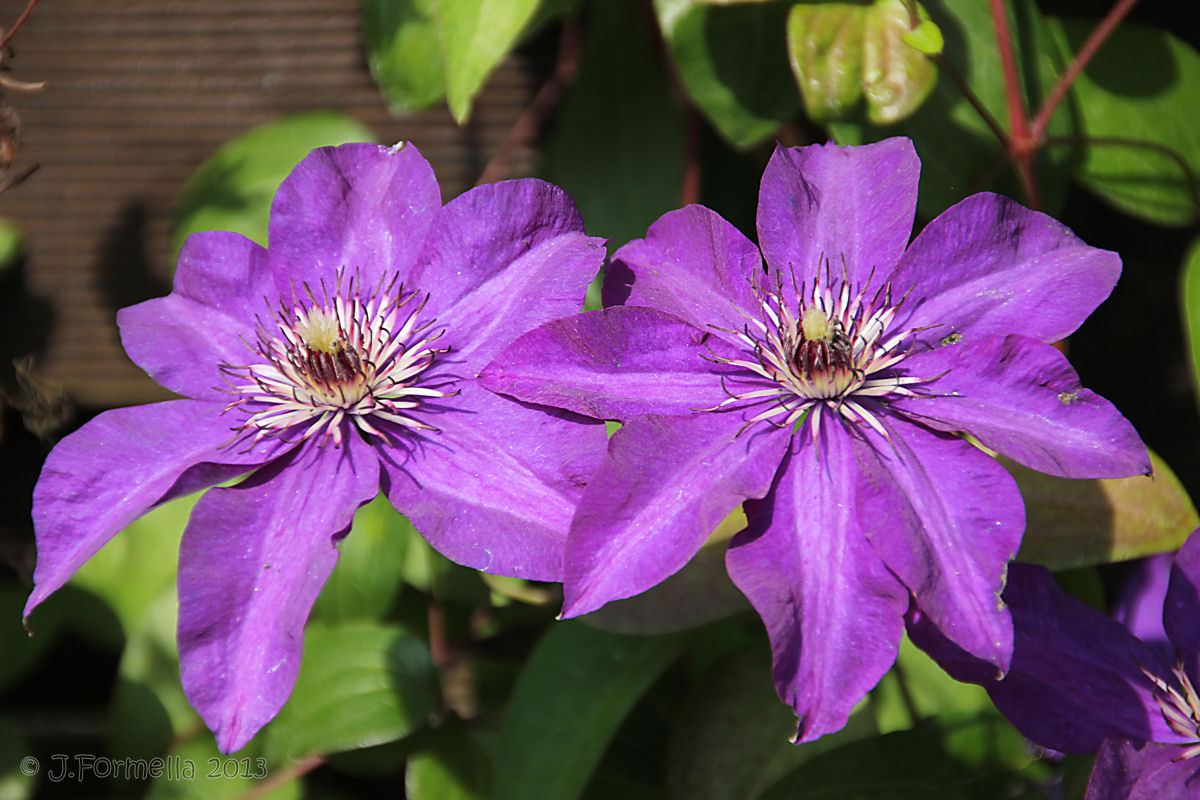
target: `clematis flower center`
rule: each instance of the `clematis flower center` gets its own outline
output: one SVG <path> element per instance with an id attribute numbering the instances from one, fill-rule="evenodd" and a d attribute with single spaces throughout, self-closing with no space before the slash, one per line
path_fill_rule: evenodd
<path id="1" fill-rule="evenodd" d="M 1200 698 L 1181 660 L 1170 669 L 1175 680 L 1171 684 L 1143 668 L 1143 672 L 1155 685 L 1159 691 L 1155 695 L 1155 699 L 1169 728 L 1178 735 L 1192 740 L 1195 744 L 1185 745 L 1181 759 L 1190 759 L 1200 755 Z"/>
<path id="2" fill-rule="evenodd" d="M 868 298 L 865 287 L 854 287 L 847 277 L 832 280 L 827 259 L 811 286 L 792 284 L 791 302 L 779 278 L 775 286 L 753 286 L 759 305 L 758 316 L 748 316 L 743 330 L 732 332 L 747 348 L 744 358 L 714 358 L 717 362 L 741 368 L 743 375 L 724 381 L 728 399 L 711 410 L 716 411 L 741 403 L 768 405 L 750 418 L 741 431 L 762 420 L 783 428 L 794 424 L 808 414 L 815 435 L 818 430 L 823 409 L 836 412 L 848 421 L 866 423 L 886 436 L 867 399 L 914 394 L 907 386 L 930 379 L 896 374 L 895 367 L 907 357 L 915 328 L 892 333 L 888 330 L 904 300 L 892 301 L 890 284 L 880 287 Z"/>
<path id="3" fill-rule="evenodd" d="M 421 380 L 438 355 L 447 351 L 432 346 L 445 330 L 432 331 L 435 320 L 422 317 L 428 295 L 404 290 L 396 279 L 367 291 L 340 271 L 332 297 L 323 284 L 319 296 L 306 284 L 301 297 L 275 307 L 267 319 L 258 318 L 257 341 L 249 346 L 257 358 L 246 366 L 221 365 L 236 398 L 225 410 L 240 409 L 247 415 L 239 429 L 255 431 L 254 441 L 266 436 L 295 436 L 302 441 L 316 436 L 322 445 L 331 440 L 336 447 L 342 445 L 343 422 L 349 420 L 362 434 L 388 442 L 399 429 L 437 430 L 412 414 L 424 401 L 458 394 L 445 388 L 451 381 Z"/>

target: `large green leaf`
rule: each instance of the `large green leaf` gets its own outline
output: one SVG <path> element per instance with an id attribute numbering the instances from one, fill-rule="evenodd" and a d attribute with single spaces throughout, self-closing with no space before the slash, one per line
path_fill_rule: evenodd
<path id="1" fill-rule="evenodd" d="M 852 743 L 817 757 L 799 767 L 761 796 L 763 800 L 799 800 L 806 798 L 830 800 L 967 800 L 971 797 L 960 772 L 946 754 L 936 737 L 923 732 L 901 731 Z"/>
<path id="2" fill-rule="evenodd" d="M 180 542 L 190 514 L 201 494 L 194 494 L 162 505 L 136 520 L 111 540 L 76 572 L 71 583 L 97 595 L 107 602 L 120 620 L 127 635 L 139 627 L 145 613 L 164 592 L 174 592 Z"/>
<path id="3" fill-rule="evenodd" d="M 756 646 L 720 660 L 695 682 L 680 711 L 675 715 L 668 753 L 667 774 L 669 797 L 681 800 L 737 800 L 753 798 L 804 761 L 836 747 L 876 733 L 874 722 L 868 714 L 854 714 L 845 729 L 800 747 L 790 742 L 798 724 L 792 709 L 778 698 L 772 679 L 770 654 L 767 648 Z"/>
<path id="4" fill-rule="evenodd" d="M 699 5 L 686 0 L 654 0 L 659 23 L 683 84 L 689 95 L 718 131 L 735 147 L 748 148 L 770 137 L 782 124 L 799 110 L 799 97 L 790 77 L 785 48 L 784 26 L 788 11 L 787 4 L 756 4 L 721 8 Z"/>
<path id="5" fill-rule="evenodd" d="M 356 512 L 350 532 L 338 545 L 339 555 L 337 564 L 317 599 L 313 614 L 325 622 L 332 623 L 357 619 L 375 619 L 384 615 L 396 600 L 404 580 L 403 567 L 409 544 L 416 535 L 410 523 L 395 511 L 382 494 Z"/>
<path id="6" fill-rule="evenodd" d="M 372 75 L 392 110 L 398 112 L 420 110 L 441 100 L 446 95 L 445 76 L 436 20 L 437 0 L 363 0 L 363 35 L 368 64 Z"/>
<path id="7" fill-rule="evenodd" d="M 1082 123 L 1081 135 L 1098 141 L 1087 142 L 1076 175 L 1082 183 L 1124 212 L 1159 224 L 1186 225 L 1196 220 L 1200 207 L 1196 177 L 1200 169 L 1200 86 L 1200 53 L 1168 32 L 1142 25 L 1126 23 L 1117 28 L 1072 86 L 1071 98 Z M 1054 21 L 1065 59 L 1082 45 L 1094 24 L 1071 20 Z M 1125 143 L 1101 141 L 1115 138 Z"/>
<path id="8" fill-rule="evenodd" d="M 405 775 L 405 795 L 408 800 L 487 800 L 490 766 L 485 754 L 469 735 L 462 725 L 452 722 L 438 728 L 423 738 L 423 742 L 407 760 Z"/>
<path id="9" fill-rule="evenodd" d="M 259 125 L 225 144 L 201 164 L 184 185 L 176 204 L 172 242 L 176 253 L 190 233 L 208 230 L 226 230 L 238 232 L 263 245 L 267 244 L 267 229 L 270 205 L 276 190 L 294 166 L 315 148 L 355 141 L 373 141 L 374 135 L 362 123 L 341 113 L 315 110 Z"/>
<path id="10" fill-rule="evenodd" d="M 674 632 L 700 626 L 750 609 L 748 602 L 728 577 L 725 567 L 725 552 L 731 537 L 746 526 L 745 514 L 740 506 L 719 525 L 702 548 L 683 569 L 660 584 L 637 596 L 613 602 L 582 619 L 590 625 L 615 632 L 646 635 Z"/>
<path id="11" fill-rule="evenodd" d="M 837 122 L 829 126 L 839 144 L 859 144 L 897 135 L 912 137 L 922 161 L 918 209 L 922 215 L 931 218 L 970 194 L 987 188 L 1021 198 L 1021 188 L 1012 170 L 995 171 L 1006 159 L 1002 145 L 955 84 L 943 74 L 925 102 L 912 115 L 898 124 L 880 127 L 864 123 Z M 1003 75 L 988 0 L 929 0 L 924 6 L 944 37 L 944 57 L 961 73 L 981 103 L 1002 126 L 1007 125 L 1008 115 Z M 1055 82 L 1062 68 L 1062 58 L 1051 28 L 1031 0 L 1015 0 L 1010 17 L 1016 58 L 1023 77 L 1022 92 L 1029 108 L 1037 108 Z M 1062 204 L 1068 182 L 1070 153 L 1063 147 L 1040 151 L 1036 163 L 1043 209 L 1052 213 Z M 1069 136 L 1075 128 L 1068 108 L 1055 115 L 1046 133 L 1053 136 Z"/>
<path id="12" fill-rule="evenodd" d="M 50 762 L 44 765 L 36 757 L 30 756 L 30 749 L 13 728 L 0 719 L 0 799 L 5 800 L 24 800 L 33 796 L 37 773 L 41 772 L 44 766 L 50 769 L 57 762 Z"/>
<path id="13" fill-rule="evenodd" d="M 398 627 L 359 622 L 331 628 L 313 623 L 306 629 L 303 659 L 293 693 L 275 720 L 266 728 L 264 750 L 272 763 L 282 763 L 287 757 L 338 752 L 397 740 L 419 729 L 435 706 L 436 686 L 434 669 L 425 643 Z"/>
<path id="14" fill-rule="evenodd" d="M 1182 300 L 1184 322 L 1190 344 L 1193 385 L 1193 392 L 1200 392 L 1200 238 L 1196 238 L 1192 243 L 1184 259 L 1182 281 Z M 1200 394 L 1196 395 L 1200 400 Z"/>
<path id="15" fill-rule="evenodd" d="M 569 800 L 579 797 L 616 730 L 634 704 L 680 653 L 685 641 L 679 637 L 631 637 L 599 631 L 577 622 L 566 622 L 553 626 L 535 648 L 512 693 L 500 731 L 493 794 L 494 800 Z"/>
<path id="16" fill-rule="evenodd" d="M 1017 480 L 1025 501 L 1027 524 L 1018 559 L 1060 570 L 1124 560 L 1176 549 L 1200 523 L 1200 517 L 1186 492 L 1167 464 L 1151 451 L 1153 475 L 1114 479 L 1073 480 L 1046 475 L 1002 459 Z"/>
<path id="17" fill-rule="evenodd" d="M 591 6 L 583 55 L 576 81 L 557 115 L 557 121 L 546 142 L 542 176 L 561 186 L 574 198 L 591 234 L 609 238 L 612 247 L 641 236 L 657 217 L 678 205 L 686 148 L 684 114 L 675 101 L 654 52 L 646 22 L 632 2 L 600 2 Z"/>
<path id="18" fill-rule="evenodd" d="M 438 26 L 446 77 L 445 82 L 451 113 L 460 124 L 469 116 L 472 99 L 482 86 L 486 78 L 514 44 L 537 9 L 539 0 L 436 0 Z"/>
<path id="19" fill-rule="evenodd" d="M 185 698 L 179 676 L 180 669 L 176 646 L 177 597 L 173 586 L 159 595 L 142 616 L 137 627 L 128 635 L 118 669 L 118 679 L 109 708 L 108 743 L 110 751 L 136 758 L 150 758 L 165 751 L 172 740 L 186 731 L 198 729 L 202 722 Z"/>
<path id="20" fill-rule="evenodd" d="M 252 797 L 268 800 L 294 800 L 302 796 L 302 786 L 297 776 L 271 764 L 261 756 L 254 741 L 237 753 L 226 756 L 217 751 L 213 736 L 203 735 L 182 741 L 163 758 L 161 774 L 152 783 L 146 797 L 150 800 L 219 800 Z M 136 782 L 124 796 L 136 796 Z"/>

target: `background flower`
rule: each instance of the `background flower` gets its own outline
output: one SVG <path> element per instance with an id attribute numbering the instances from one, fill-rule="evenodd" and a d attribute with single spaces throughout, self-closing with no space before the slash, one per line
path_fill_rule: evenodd
<path id="1" fill-rule="evenodd" d="M 1200 638 L 1196 610 L 1200 597 L 1200 536 L 1193 533 L 1173 560 L 1165 599 L 1151 580 L 1146 591 L 1158 595 L 1161 623 L 1157 630 L 1137 615 L 1120 623 L 1063 592 L 1044 568 L 1014 563 L 1004 597 L 1013 612 L 1015 640 L 1012 668 L 1003 680 L 997 681 L 982 664 L 955 647 L 916 614 L 910 623 L 910 636 L 957 679 L 985 686 L 996 705 L 1027 737 L 1044 746 L 1067 752 L 1099 751 L 1087 794 L 1090 800 L 1125 798 L 1185 798 L 1195 796 L 1200 764 L 1200 703 L 1195 688 L 1200 677 Z M 1127 627 L 1132 621 L 1134 631 L 1150 630 L 1148 642 L 1138 638 Z M 1155 634 L 1164 629 L 1168 641 L 1164 647 Z M 1151 564 L 1151 574 L 1158 574 L 1157 564 Z"/>
<path id="2" fill-rule="evenodd" d="M 1108 402 L 1083 388 L 1062 354 L 1047 344 L 1071 334 L 1111 290 L 1121 270 L 1117 255 L 1086 246 L 1058 222 L 994 194 L 973 195 L 933 220 L 909 246 L 920 165 L 909 140 L 893 139 L 865 147 L 777 148 L 763 176 L 758 209 L 759 250 L 720 216 L 698 205 L 669 213 L 615 255 L 605 283 L 606 302 L 625 306 L 550 323 L 518 340 L 480 376 L 487 386 L 518 398 L 624 422 L 579 506 L 567 546 L 564 616 L 583 614 L 653 586 L 684 566 L 720 520 L 745 499 L 749 526 L 734 538 L 727 556 L 729 574 L 762 616 L 772 641 L 776 688 L 801 718 L 798 741 L 840 729 L 854 706 L 893 663 L 911 593 L 926 618 L 965 651 L 989 662 L 997 676 L 1008 669 L 1012 648 L 1012 620 L 998 597 L 1025 523 L 1020 494 L 1008 473 L 959 431 L 1034 469 L 1065 477 L 1112 477 L 1148 472 L 1150 463 L 1134 430 Z"/>
<path id="3" fill-rule="evenodd" d="M 296 678 L 304 620 L 337 559 L 336 541 L 348 530 L 354 510 L 383 490 L 439 551 L 460 563 L 495 573 L 547 580 L 559 579 L 567 523 L 602 447 L 602 428 L 496 397 L 476 385 L 475 373 L 520 332 L 577 309 L 604 253 L 601 241 L 586 236 L 570 198 L 551 184 L 527 179 L 482 186 L 443 206 L 432 170 L 415 148 L 361 145 L 316 150 L 281 185 L 271 210 L 268 250 L 232 232 L 193 235 L 182 249 L 172 295 L 124 309 L 118 317 L 127 353 L 162 385 L 190 399 L 104 413 L 56 446 L 44 468 L 33 499 L 39 556 L 27 615 L 121 528 L 156 504 L 253 470 L 245 481 L 207 493 L 193 512 L 180 549 L 178 636 L 185 692 L 227 752 L 237 749 L 280 709 Z"/>

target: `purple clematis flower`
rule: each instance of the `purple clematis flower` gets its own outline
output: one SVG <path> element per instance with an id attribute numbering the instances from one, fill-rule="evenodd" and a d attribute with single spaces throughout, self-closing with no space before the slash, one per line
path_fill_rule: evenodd
<path id="1" fill-rule="evenodd" d="M 933 221 L 910 245 L 920 163 L 909 140 L 893 139 L 863 147 L 777 148 L 762 178 L 757 220 L 760 250 L 720 216 L 698 205 L 671 212 L 615 254 L 605 285 L 606 303 L 624 305 L 549 323 L 519 339 L 480 375 L 485 386 L 519 399 L 624 422 L 582 499 L 567 542 L 564 616 L 576 616 L 645 590 L 683 567 L 722 519 L 744 501 L 749 522 L 727 552 L 727 571 L 763 618 L 770 636 L 777 690 L 801 718 L 796 740 L 809 741 L 843 726 L 853 707 L 893 664 L 911 594 L 925 616 L 962 649 L 989 662 L 995 675 L 1008 670 L 1013 626 L 999 595 L 1025 526 L 1022 499 L 1009 473 L 959 432 L 1032 468 L 1069 477 L 1125 476 L 1149 471 L 1148 457 L 1133 428 L 1109 403 L 1082 387 L 1063 355 L 1048 344 L 1072 333 L 1113 288 L 1121 269 L 1117 254 L 1088 247 L 1055 220 L 991 193 L 971 196 Z"/>
<path id="2" fill-rule="evenodd" d="M 1128 601 L 1122 601 L 1125 626 L 1061 591 L 1048 571 L 1040 567 L 1013 564 L 1004 596 L 1013 613 L 1015 642 L 1011 671 L 998 682 L 982 662 L 964 653 L 915 614 L 910 623 L 910 636 L 957 679 L 985 686 L 998 708 L 1032 741 L 1063 752 L 1099 752 L 1087 792 L 1087 800 L 1183 800 L 1200 796 L 1200 589 L 1200 532 L 1192 534 L 1173 560 L 1165 593 L 1156 579 L 1162 574 L 1158 560 L 1150 562 L 1140 589 L 1158 599 L 1160 625 L 1140 614 L 1129 616 Z M 1149 641 L 1136 637 L 1129 628 L 1149 633 Z M 1158 642 L 1158 631 L 1165 631 L 1166 643 Z"/>
<path id="3" fill-rule="evenodd" d="M 355 510 L 382 490 L 438 550 L 458 563 L 496 574 L 560 581 L 567 529 L 585 482 L 604 452 L 603 427 L 555 410 L 552 414 L 499 397 L 479 387 L 475 374 L 507 344 L 538 324 L 579 310 L 586 286 L 604 259 L 603 241 L 586 236 L 572 200 L 556 186 L 532 179 L 479 186 L 443 206 L 433 170 L 414 147 L 359 144 L 315 150 L 287 177 L 272 202 L 268 250 L 233 232 L 192 235 L 181 251 L 172 294 L 125 309 L 117 315 L 125 349 L 157 382 L 189 399 L 105 412 L 59 443 L 47 459 L 33 497 L 38 559 L 26 617 L 125 525 L 159 503 L 251 471 L 245 481 L 209 491 L 195 507 L 180 546 L 178 638 L 183 688 L 226 752 L 238 749 L 276 714 L 290 693 L 299 665 L 303 628 L 314 600 L 337 561 L 336 543 L 348 530 Z"/>

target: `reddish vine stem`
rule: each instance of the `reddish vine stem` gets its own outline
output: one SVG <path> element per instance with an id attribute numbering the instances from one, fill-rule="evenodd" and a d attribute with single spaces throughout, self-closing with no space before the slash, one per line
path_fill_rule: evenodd
<path id="1" fill-rule="evenodd" d="M 1132 9 L 1139 0 L 1119 0 L 1094 29 L 1071 63 L 1053 88 L 1049 96 L 1033 120 L 1030 133 L 1035 143 L 1042 143 L 1045 130 L 1051 117 L 1076 79 L 1102 45 L 1120 22 Z"/>
<path id="2" fill-rule="evenodd" d="M 566 18 L 562 25 L 558 54 L 553 72 L 541 87 L 525 110 L 514 124 L 496 152 L 486 164 L 475 185 L 497 181 L 511 176 L 514 151 L 521 147 L 529 146 L 535 141 L 548 120 L 561 102 L 566 89 L 573 80 L 578 69 L 582 35 L 581 26 L 577 18 Z"/>
<path id="3" fill-rule="evenodd" d="M 680 189 L 680 205 L 685 206 L 700 202 L 701 178 L 700 141 L 700 124 L 695 109 L 688 105 L 687 109 L 686 134 L 686 157 Z"/>
<path id="4" fill-rule="evenodd" d="M 7 46 L 12 38 L 28 19 L 39 0 L 29 0 L 24 10 L 13 25 L 11 29 L 7 31 L 0 42 L 0 50 Z"/>
<path id="5" fill-rule="evenodd" d="M 1020 179 L 1028 201 L 1035 208 L 1040 208 L 1040 198 L 1036 183 L 1033 166 L 1033 155 L 1037 147 L 1030 135 L 1029 119 L 1020 84 L 1004 0 L 989 0 L 990 9 L 1003 72 L 1009 120 L 1009 135 L 1003 142 L 1006 150 L 1016 165 Z"/>
<path id="6" fill-rule="evenodd" d="M 313 754 L 290 764 L 278 772 L 260 781 L 250 790 L 239 796 L 239 800 L 255 800 L 265 796 L 279 787 L 296 780 L 325 763 L 325 758 L 318 754 Z"/>

